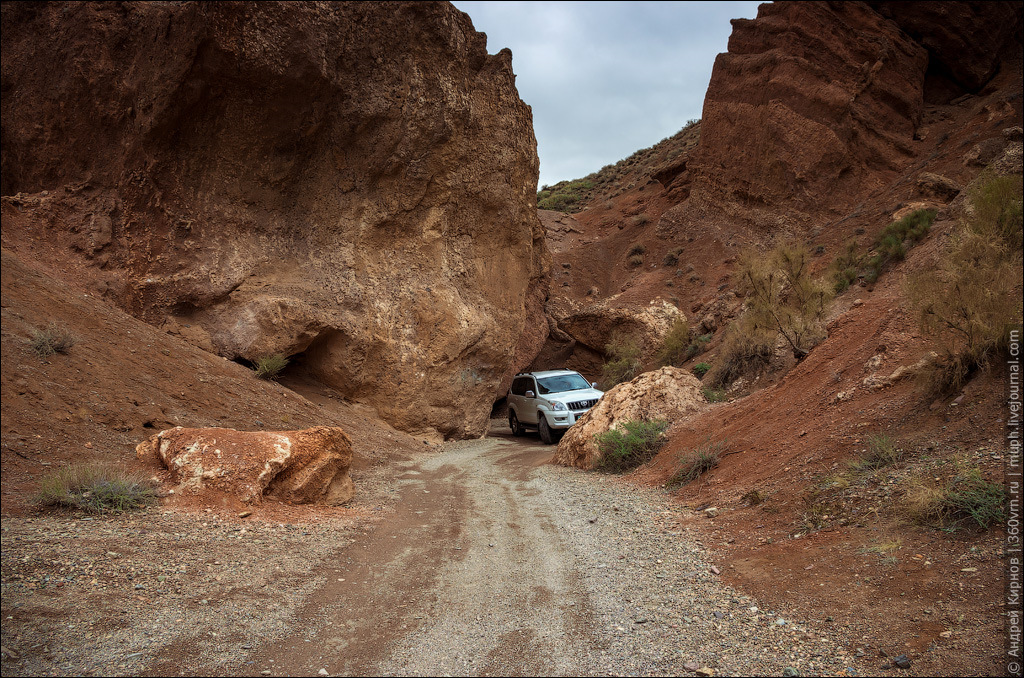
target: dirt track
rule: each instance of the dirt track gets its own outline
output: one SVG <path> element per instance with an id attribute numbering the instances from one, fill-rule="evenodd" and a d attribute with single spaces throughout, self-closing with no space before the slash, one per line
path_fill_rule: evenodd
<path id="1" fill-rule="evenodd" d="M 687 662 L 735 674 L 780 672 L 785 666 L 838 670 L 835 644 L 806 634 L 803 627 L 759 610 L 752 600 L 719 584 L 700 545 L 679 531 L 678 513 L 659 492 L 627 487 L 618 479 L 546 465 L 553 449 L 532 438 L 518 439 L 493 431 L 489 439 L 449 445 L 442 453 L 407 462 L 399 477 L 397 509 L 374 529 L 314 567 L 318 582 L 286 623 L 286 635 L 254 642 L 252 652 L 216 660 L 205 640 L 181 638 L 162 649 L 147 674 L 190 673 L 201 667 L 193 661 L 197 652 L 212 658 L 200 670 L 217 674 L 312 675 L 495 675 L 680 674 Z"/>
<path id="2" fill-rule="evenodd" d="M 299 614 L 302 631 L 262 650 L 255 660 L 260 667 L 274 661 L 275 673 L 302 675 L 319 671 L 363 675 L 383 673 L 518 673 L 535 674 L 572 672 L 573 664 L 566 656 L 572 644 L 587 641 L 586 601 L 570 550 L 560 541 L 554 517 L 546 510 L 530 471 L 551 456 L 551 448 L 489 439 L 455 447 L 442 455 L 412 465 L 403 475 L 399 510 L 364 542 L 348 549 L 329 576 L 328 583 Z M 566 637 L 575 639 L 567 648 Z"/>

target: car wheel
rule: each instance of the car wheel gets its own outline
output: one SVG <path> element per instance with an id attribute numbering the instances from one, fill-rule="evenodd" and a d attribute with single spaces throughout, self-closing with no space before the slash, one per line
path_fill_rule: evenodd
<path id="1" fill-rule="evenodd" d="M 518 437 L 523 435 L 524 431 L 514 411 L 510 411 L 508 420 L 512 435 Z"/>
<path id="2" fill-rule="evenodd" d="M 555 438 L 552 431 L 548 425 L 546 418 L 543 413 L 539 413 L 539 421 L 540 419 L 539 429 L 540 437 L 544 444 L 551 444 L 555 442 Z"/>

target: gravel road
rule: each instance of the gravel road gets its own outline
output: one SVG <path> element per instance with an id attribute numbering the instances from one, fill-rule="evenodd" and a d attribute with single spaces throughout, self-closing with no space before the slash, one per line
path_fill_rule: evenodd
<path id="1" fill-rule="evenodd" d="M 132 520 L 135 532 L 182 531 L 172 552 L 129 540 L 114 559 L 132 563 L 129 571 L 112 570 L 108 586 L 68 576 L 64 587 L 31 586 L 41 567 L 68 567 L 57 517 L 32 529 L 50 530 L 54 537 L 37 539 L 13 518 L 4 520 L 4 675 L 66 674 L 369 675 L 665 675 L 669 674 L 780 675 L 793 668 L 802 675 L 845 672 L 836 641 L 815 634 L 782 612 L 759 609 L 753 600 L 719 583 L 706 551 L 677 521 L 681 510 L 661 491 L 637 489 L 617 478 L 546 465 L 553 448 L 506 435 L 453 444 L 403 465 L 397 476 L 362 498 L 383 508 L 378 521 L 324 521 L 306 526 L 248 524 L 243 535 L 238 526 L 211 521 L 205 534 L 184 536 L 183 517 L 160 513 Z M 94 573 L 106 547 L 83 536 L 77 558 L 96 550 Z M 124 529 L 113 519 L 104 519 L 104 530 Z M 67 616 L 53 619 L 63 604 Z"/>

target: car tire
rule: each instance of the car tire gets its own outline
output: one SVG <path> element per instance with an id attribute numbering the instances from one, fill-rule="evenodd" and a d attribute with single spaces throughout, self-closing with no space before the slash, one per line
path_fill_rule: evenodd
<path id="1" fill-rule="evenodd" d="M 522 436 L 524 434 L 524 430 L 517 417 L 514 411 L 510 411 L 508 421 L 513 436 L 518 437 Z"/>
<path id="2" fill-rule="evenodd" d="M 549 445 L 555 443 L 555 437 L 547 422 L 545 415 L 542 413 L 538 413 L 539 417 L 539 432 L 542 442 Z"/>

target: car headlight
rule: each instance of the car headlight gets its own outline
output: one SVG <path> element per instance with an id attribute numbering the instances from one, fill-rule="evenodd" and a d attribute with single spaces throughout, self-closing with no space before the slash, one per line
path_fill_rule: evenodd
<path id="1" fill-rule="evenodd" d="M 560 402 L 553 402 L 551 405 L 553 411 L 567 411 L 568 407 L 564 403 Z"/>

